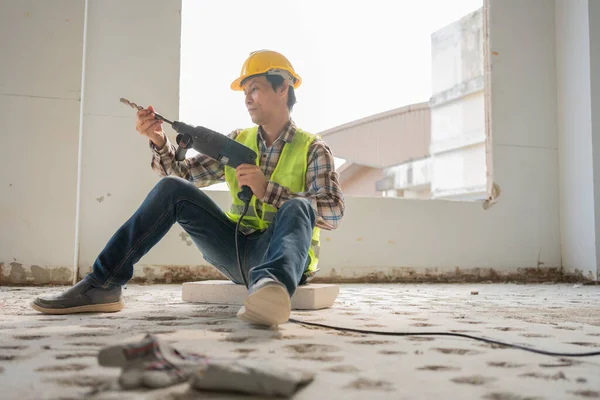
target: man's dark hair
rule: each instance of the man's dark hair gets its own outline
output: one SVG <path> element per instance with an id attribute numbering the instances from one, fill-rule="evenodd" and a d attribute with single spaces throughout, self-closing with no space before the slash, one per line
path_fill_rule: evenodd
<path id="1" fill-rule="evenodd" d="M 273 90 L 275 90 L 282 86 L 285 82 L 283 77 L 279 75 L 272 75 L 266 74 L 266 78 L 271 84 Z M 288 96 L 287 105 L 290 112 L 292 111 L 293 107 L 296 103 L 296 98 L 294 88 L 290 85 L 288 91 Z"/>

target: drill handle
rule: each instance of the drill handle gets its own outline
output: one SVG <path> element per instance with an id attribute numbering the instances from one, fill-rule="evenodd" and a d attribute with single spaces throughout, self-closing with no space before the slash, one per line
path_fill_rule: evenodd
<path id="1" fill-rule="evenodd" d="M 237 195 L 239 199 L 245 203 L 249 202 L 253 195 L 253 193 L 249 186 L 243 185 L 245 186 L 242 186 L 241 190 Z"/>
<path id="2" fill-rule="evenodd" d="M 175 161 L 184 161 L 187 151 L 192 145 L 193 138 L 192 140 L 192 136 L 186 133 L 177 135 L 176 140 L 178 147 L 175 154 Z"/>

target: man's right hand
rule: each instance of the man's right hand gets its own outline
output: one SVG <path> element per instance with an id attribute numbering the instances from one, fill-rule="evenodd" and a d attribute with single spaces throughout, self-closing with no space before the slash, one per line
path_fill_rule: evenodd
<path id="1" fill-rule="evenodd" d="M 154 109 L 151 105 L 146 109 L 140 110 L 137 112 L 136 125 L 136 130 L 141 134 L 147 137 L 152 141 L 158 150 L 162 149 L 166 143 L 166 137 L 163 132 L 162 127 L 163 121 L 155 119 Z"/>

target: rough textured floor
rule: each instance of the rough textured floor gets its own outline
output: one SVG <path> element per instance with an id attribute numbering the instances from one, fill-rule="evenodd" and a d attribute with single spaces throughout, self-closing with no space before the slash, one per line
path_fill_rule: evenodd
<path id="1" fill-rule="evenodd" d="M 199 393 L 184 384 L 161 390 L 122 392 L 115 383 L 120 370 L 98 367 L 96 354 L 103 346 L 141 339 L 146 332 L 153 332 L 179 348 L 220 357 L 249 357 L 269 360 L 276 359 L 289 365 L 318 372 L 316 380 L 297 394 L 295 399 L 479 399 L 502 400 L 533 399 L 600 399 L 600 356 L 584 358 L 545 356 L 459 338 L 427 337 L 399 337 L 364 335 L 311 328 L 288 323 L 276 329 L 255 329 L 235 319 L 236 307 L 182 303 L 180 285 L 156 285 L 152 286 L 130 286 L 125 292 L 127 309 L 115 314 L 56 316 L 40 315 L 28 307 L 31 299 L 41 293 L 60 291 L 64 288 L 30 288 L 0 287 L 0 399 L 139 399 L 250 398 L 245 396 Z M 477 285 L 391 285 L 344 285 L 334 307 L 327 310 L 294 313 L 293 317 L 304 320 L 374 330 L 463 332 L 555 351 L 573 352 L 600 351 L 600 291 L 598 286 L 485 284 Z"/>

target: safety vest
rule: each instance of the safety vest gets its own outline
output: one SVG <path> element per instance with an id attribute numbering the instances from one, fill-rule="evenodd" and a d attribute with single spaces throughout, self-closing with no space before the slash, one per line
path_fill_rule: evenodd
<path id="1" fill-rule="evenodd" d="M 310 144 L 318 137 L 297 128 L 291 143 L 285 144 L 274 171 L 271 176 L 270 180 L 290 189 L 293 193 L 304 192 L 306 188 L 307 158 Z M 259 230 L 265 230 L 273 220 L 278 209 L 265 203 L 262 204 L 262 216 L 258 215 L 256 208 L 256 197 L 253 195 L 247 213 L 242 220 L 241 225 Z M 244 203 L 236 196 L 240 190 L 236 176 L 236 169 L 225 165 L 225 176 L 232 198 L 232 203 L 230 211 L 225 213 L 230 220 L 237 223 L 244 208 Z M 309 251 L 310 262 L 304 274 L 308 279 L 316 273 L 320 247 L 320 228 L 314 227 L 311 245 Z M 257 154 L 256 165 L 259 165 L 259 152 L 257 144 L 257 135 L 258 127 L 255 127 L 243 130 L 237 135 L 235 140 L 250 148 Z"/>

